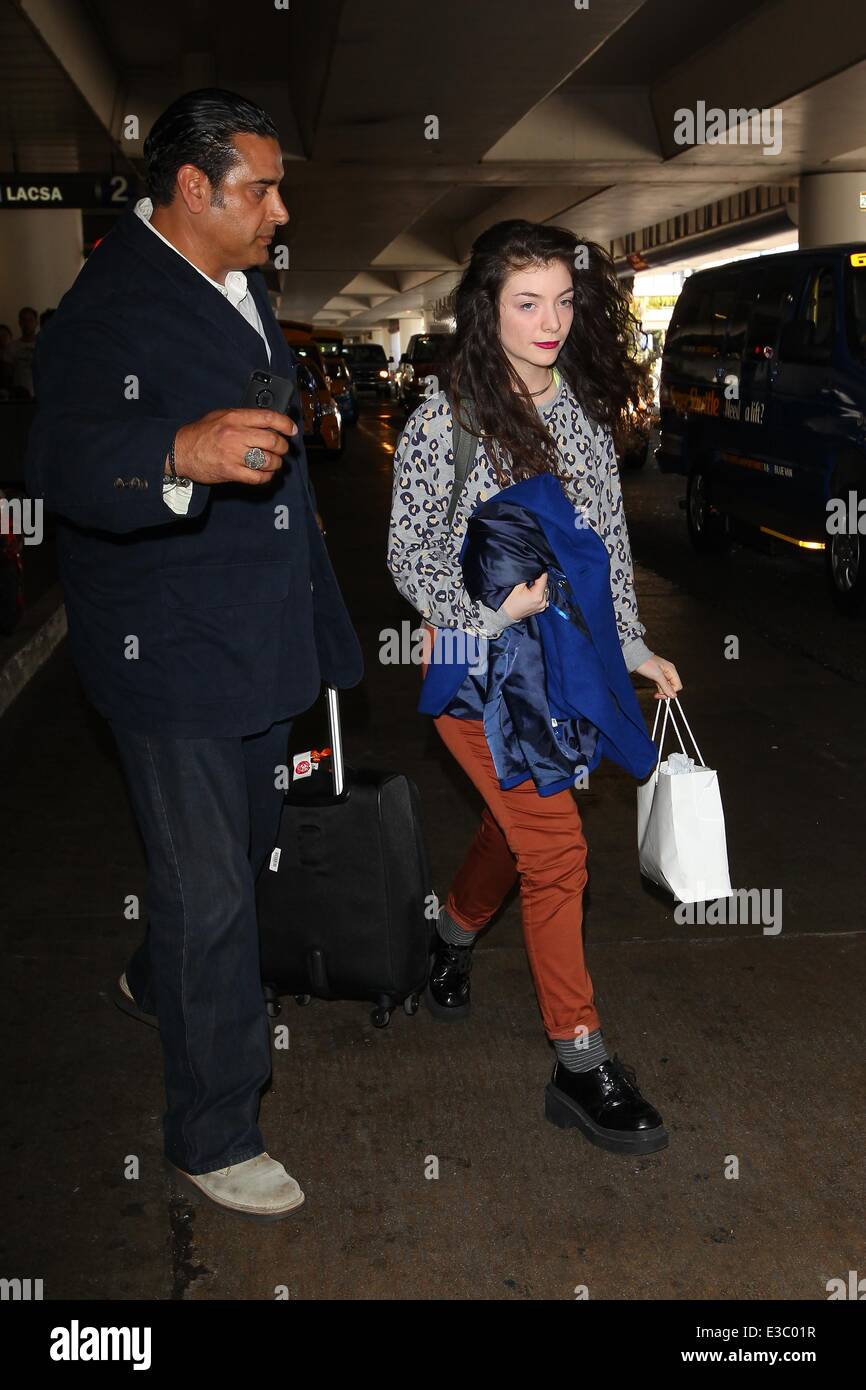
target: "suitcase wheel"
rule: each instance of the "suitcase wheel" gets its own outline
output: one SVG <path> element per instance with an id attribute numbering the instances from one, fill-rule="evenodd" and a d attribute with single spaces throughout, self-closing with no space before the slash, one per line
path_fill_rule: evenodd
<path id="1" fill-rule="evenodd" d="M 403 1007 L 405 1014 L 412 1017 L 418 1010 L 420 1002 L 420 997 L 418 993 L 413 993 L 404 1000 Z"/>
<path id="2" fill-rule="evenodd" d="M 265 984 L 263 987 L 263 993 L 265 1001 L 266 1011 L 269 1018 L 275 1018 L 281 1013 L 281 1005 L 279 996 L 276 990 L 271 985 Z"/>
<path id="3" fill-rule="evenodd" d="M 310 1004 L 312 996 L 309 994 L 296 994 L 294 997 L 296 1003 L 300 1006 L 305 1006 Z"/>
<path id="4" fill-rule="evenodd" d="M 377 1007 L 372 1010 L 370 1017 L 373 1026 L 377 1028 L 384 1028 L 388 1026 L 390 1022 L 392 1009 L 384 1007 Z"/>

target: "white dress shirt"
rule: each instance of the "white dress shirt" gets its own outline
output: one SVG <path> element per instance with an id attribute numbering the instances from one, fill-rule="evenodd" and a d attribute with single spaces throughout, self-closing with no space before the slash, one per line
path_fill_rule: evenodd
<path id="1" fill-rule="evenodd" d="M 254 297 L 249 291 L 245 274 L 238 270 L 228 271 L 224 285 L 207 275 L 198 266 L 194 266 L 200 275 L 232 304 L 259 334 L 264 342 L 270 363 L 271 352 Z M 194 485 L 181 486 L 165 481 L 163 485 L 163 499 L 175 514 L 185 515 L 188 510 Z M 195 265 L 152 225 L 153 204 L 151 198 L 142 198 L 135 203 L 135 212 L 154 234 L 190 265 Z"/>

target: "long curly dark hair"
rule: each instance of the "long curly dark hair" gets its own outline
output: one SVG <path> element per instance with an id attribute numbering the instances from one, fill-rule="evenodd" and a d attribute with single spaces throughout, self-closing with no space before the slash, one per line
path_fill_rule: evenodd
<path id="1" fill-rule="evenodd" d="M 476 238 L 469 263 L 451 297 L 457 325 L 447 366 L 448 390 L 462 425 L 491 442 L 489 452 L 500 486 L 544 472 L 560 474 L 557 447 L 499 339 L 500 295 L 509 273 L 562 260 L 571 275 L 574 293 L 574 324 L 558 355 L 556 365 L 590 419 L 611 429 L 616 450 L 621 449 L 629 405 L 640 406 L 649 395 L 649 372 L 633 356 L 640 327 L 607 253 L 596 243 L 582 239 L 564 227 L 513 219 L 497 223 Z M 467 396 L 471 402 L 475 429 L 466 402 Z"/>

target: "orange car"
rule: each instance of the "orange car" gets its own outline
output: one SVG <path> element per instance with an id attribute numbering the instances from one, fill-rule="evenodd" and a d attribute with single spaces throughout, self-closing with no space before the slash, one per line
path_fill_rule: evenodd
<path id="1" fill-rule="evenodd" d="M 304 444 L 322 448 L 326 458 L 340 458 L 344 449 L 344 429 L 339 409 L 329 389 L 317 347 L 310 334 L 280 321 L 280 326 L 287 343 L 294 351 L 303 421 Z"/>

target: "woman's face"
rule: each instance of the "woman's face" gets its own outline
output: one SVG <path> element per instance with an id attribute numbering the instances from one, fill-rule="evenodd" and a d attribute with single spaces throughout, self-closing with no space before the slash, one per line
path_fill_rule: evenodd
<path id="1" fill-rule="evenodd" d="M 571 328 L 574 314 L 572 276 L 567 262 L 555 261 L 550 264 L 511 272 L 505 280 L 500 297 L 500 335 L 503 348 L 517 369 L 526 364 L 536 367 L 548 367 L 554 363 Z"/>

